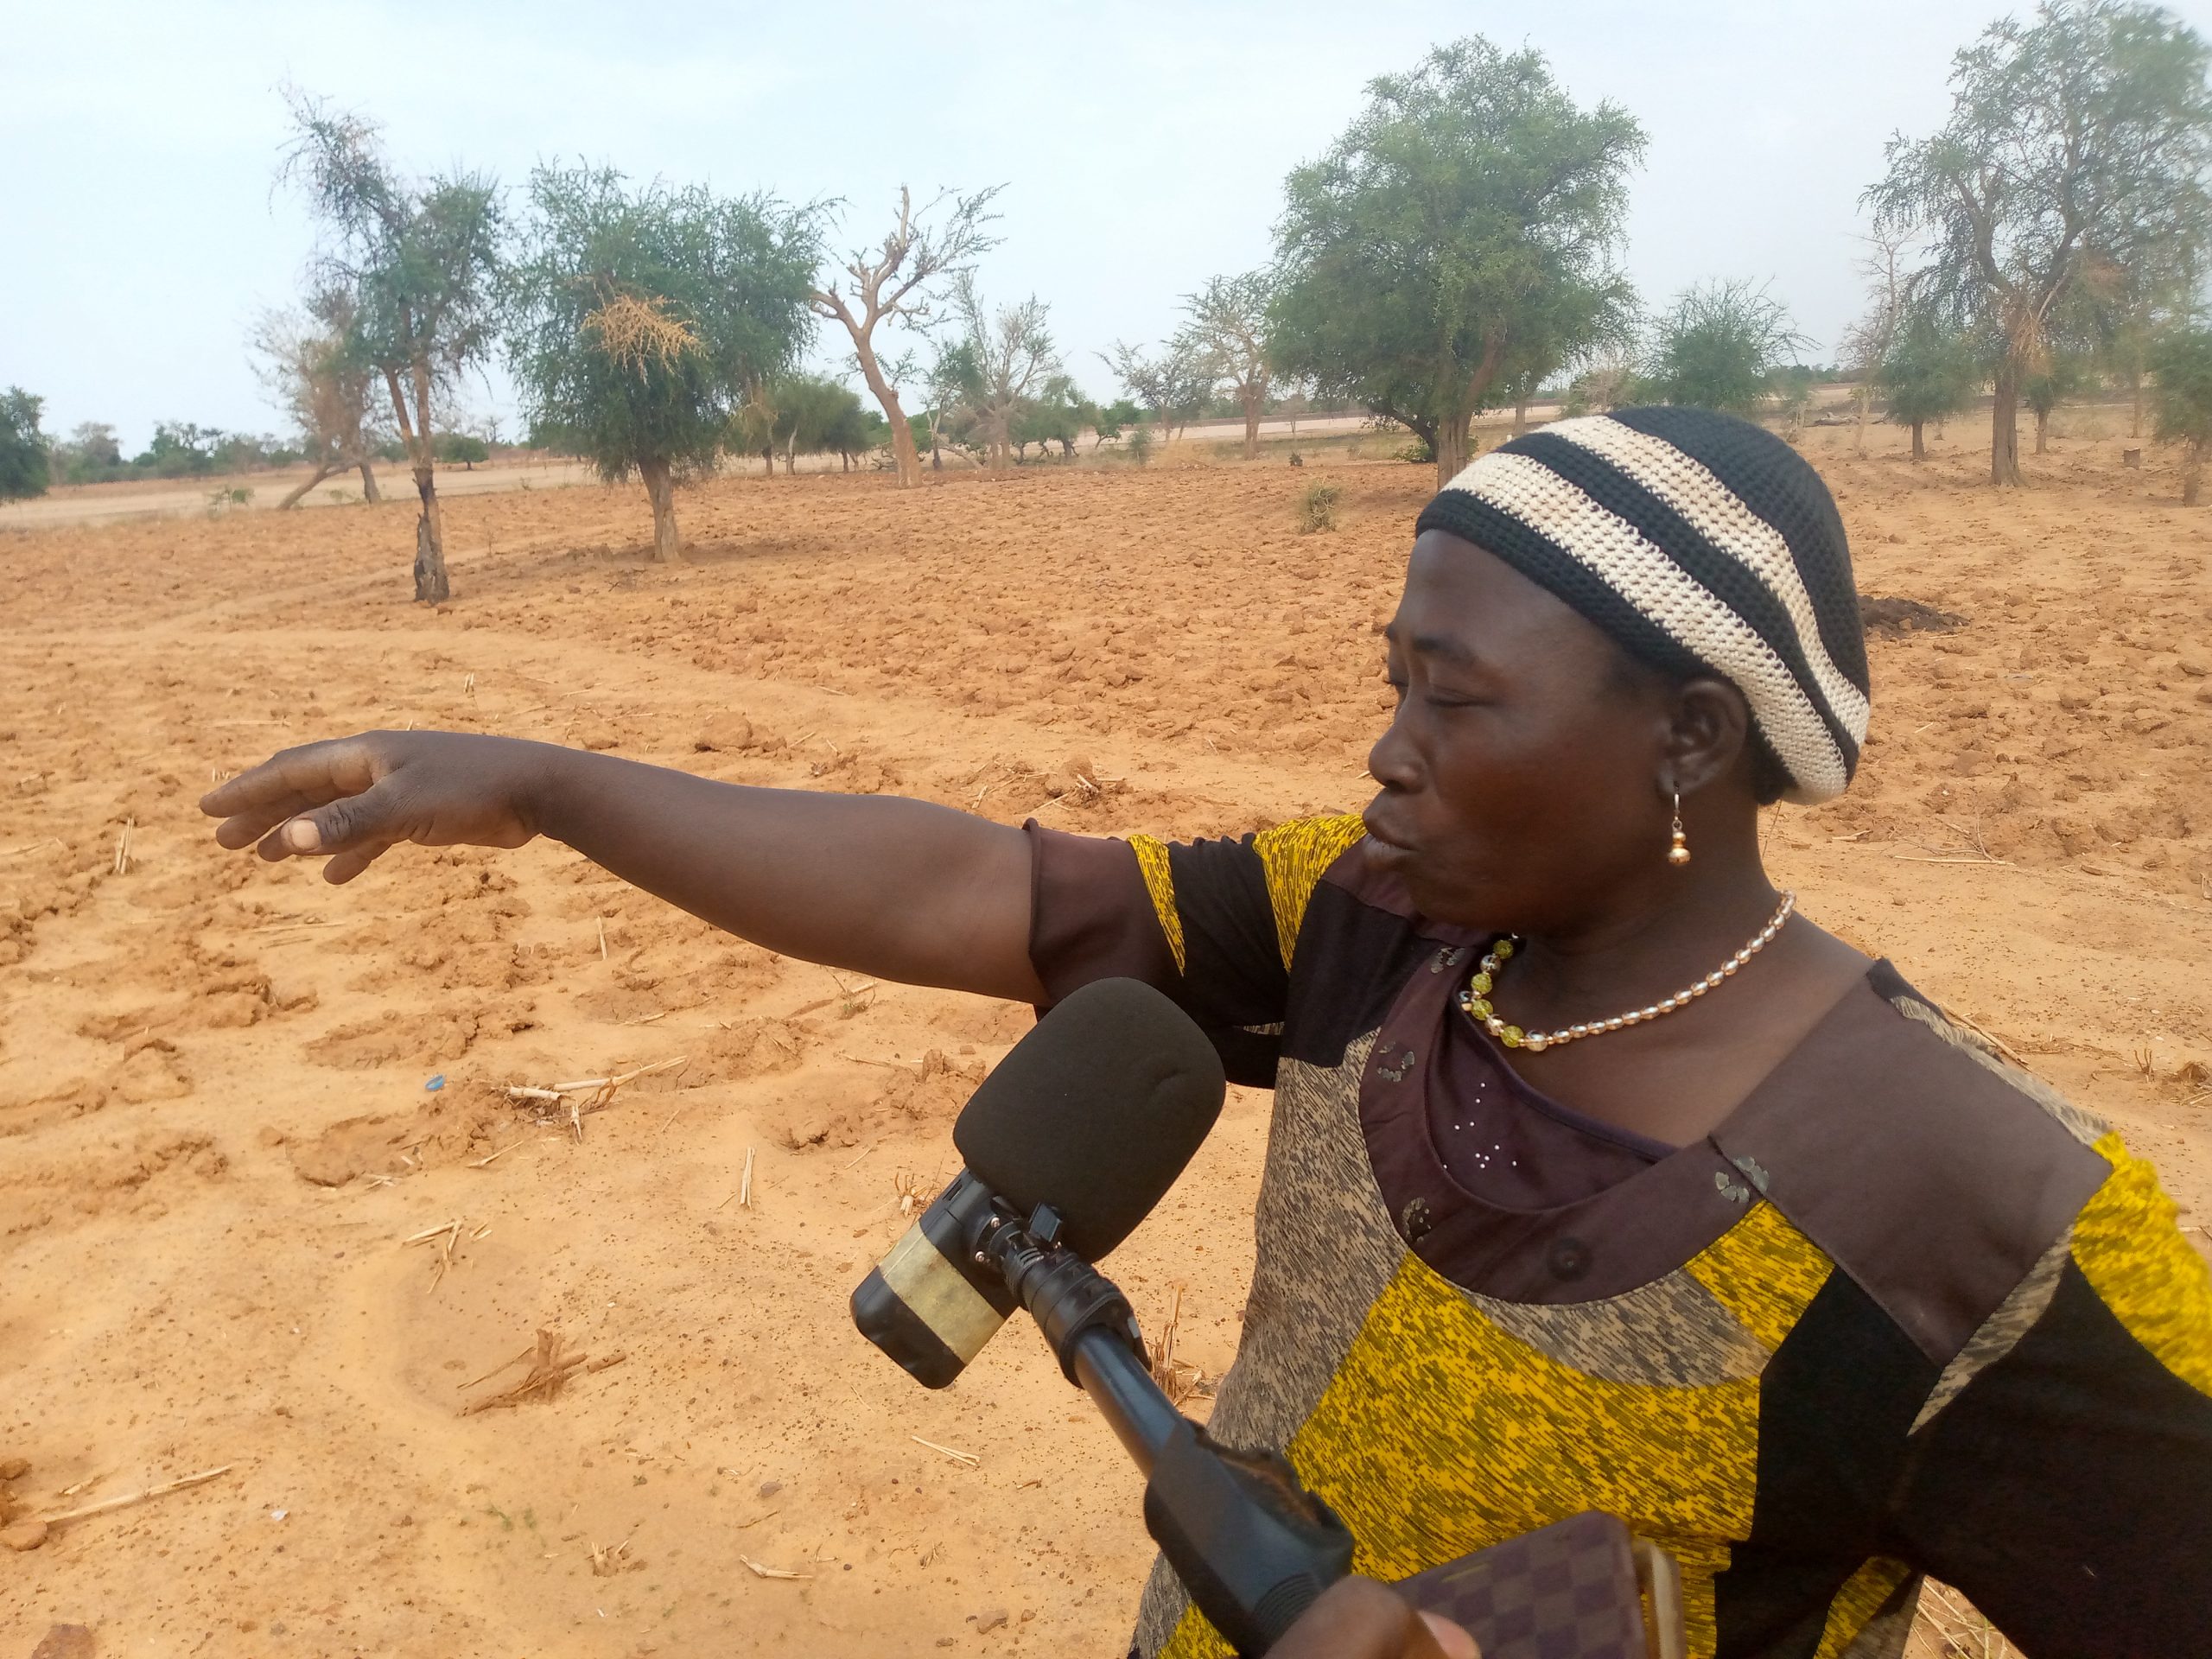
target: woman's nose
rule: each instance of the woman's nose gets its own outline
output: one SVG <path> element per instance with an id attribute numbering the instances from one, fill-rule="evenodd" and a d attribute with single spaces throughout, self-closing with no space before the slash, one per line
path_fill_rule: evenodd
<path id="1" fill-rule="evenodd" d="M 1402 705 L 1370 749 L 1367 764 L 1370 775 L 1386 788 L 1406 790 L 1416 785 L 1420 774 L 1418 751 L 1403 729 Z"/>

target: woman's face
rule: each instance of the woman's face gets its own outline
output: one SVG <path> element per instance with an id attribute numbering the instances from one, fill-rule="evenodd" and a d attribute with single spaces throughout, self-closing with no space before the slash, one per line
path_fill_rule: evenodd
<path id="1" fill-rule="evenodd" d="M 1400 605 L 1389 630 L 1389 672 L 1399 698 L 1391 724 L 1370 753 L 1370 771 L 1382 788 L 1365 812 L 1373 867 L 1400 876 L 1422 912 L 1451 923 L 1530 932 L 1555 931 L 1594 918 L 1622 881 L 1643 879 L 1664 868 L 1670 805 L 1661 788 L 1672 721 L 1671 704 L 1657 678 L 1633 671 L 1608 637 L 1566 604 L 1485 550 L 1434 530 L 1416 538 Z"/>

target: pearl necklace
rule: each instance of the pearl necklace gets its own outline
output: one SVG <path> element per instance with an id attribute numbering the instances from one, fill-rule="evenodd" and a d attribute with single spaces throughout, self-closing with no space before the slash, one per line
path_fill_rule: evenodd
<path id="1" fill-rule="evenodd" d="M 1488 999 L 1503 963 L 1513 955 L 1520 941 L 1516 936 L 1503 937 L 1482 960 L 1459 998 L 1461 1008 L 1482 1024 L 1490 1035 L 1509 1049 L 1525 1048 L 1533 1052 L 1593 1035 L 1618 1031 L 1675 1012 L 1714 988 L 1738 972 L 1776 937 L 1793 911 L 1795 891 L 1784 893 L 1777 910 L 1759 933 L 1713 973 L 1656 1003 L 1601 1020 L 1577 1024 L 1549 1033 L 1527 1032 L 1498 1018 Z"/>

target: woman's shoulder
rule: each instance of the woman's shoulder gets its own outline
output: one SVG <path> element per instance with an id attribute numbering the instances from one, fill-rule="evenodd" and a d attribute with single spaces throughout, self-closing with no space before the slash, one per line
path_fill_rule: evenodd
<path id="1" fill-rule="evenodd" d="M 2069 1235 L 2076 1218 L 2113 1174 L 2119 1154 L 2107 1127 L 1916 989 L 1886 962 L 1878 962 L 1713 1138 L 1730 1161 L 1875 1300 L 1929 1357 L 1944 1363 Z"/>

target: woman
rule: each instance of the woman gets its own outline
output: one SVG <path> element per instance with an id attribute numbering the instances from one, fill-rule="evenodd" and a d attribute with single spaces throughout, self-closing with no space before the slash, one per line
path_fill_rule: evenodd
<path id="1" fill-rule="evenodd" d="M 1478 459 L 1422 512 L 1389 650 L 1399 707 L 1370 760 L 1380 791 L 1364 817 L 1297 822 L 1241 842 L 1109 841 L 1006 827 L 914 802 L 743 789 L 547 746 L 451 734 L 380 734 L 290 750 L 207 798 L 224 845 L 327 858 L 340 882 L 397 842 L 512 845 L 550 834 L 644 887 L 769 949 L 881 976 L 1047 1004 L 1093 977 L 1129 973 L 1168 990 L 1213 1037 L 1236 1078 L 1276 1089 L 1244 1340 L 1211 1422 L 1224 1440 L 1281 1448 L 1354 1529 L 1362 1573 L 1393 1580 L 1578 1511 L 1611 1510 L 1681 1560 L 1693 1652 L 1724 1656 L 1897 1653 L 1924 1572 L 1956 1584 L 2035 1656 L 2201 1651 L 2212 1592 L 2212 1287 L 2149 1171 L 2099 1125 L 1952 1025 L 1898 976 L 1800 915 L 1761 868 L 1758 806 L 1840 792 L 1866 734 L 1867 676 L 1843 530 L 1827 491 L 1788 445 L 1731 416 L 1662 408 L 1561 423 Z M 1138 1620 L 1144 1655 L 1221 1651 L 1170 1575 L 1155 1570 Z"/>

